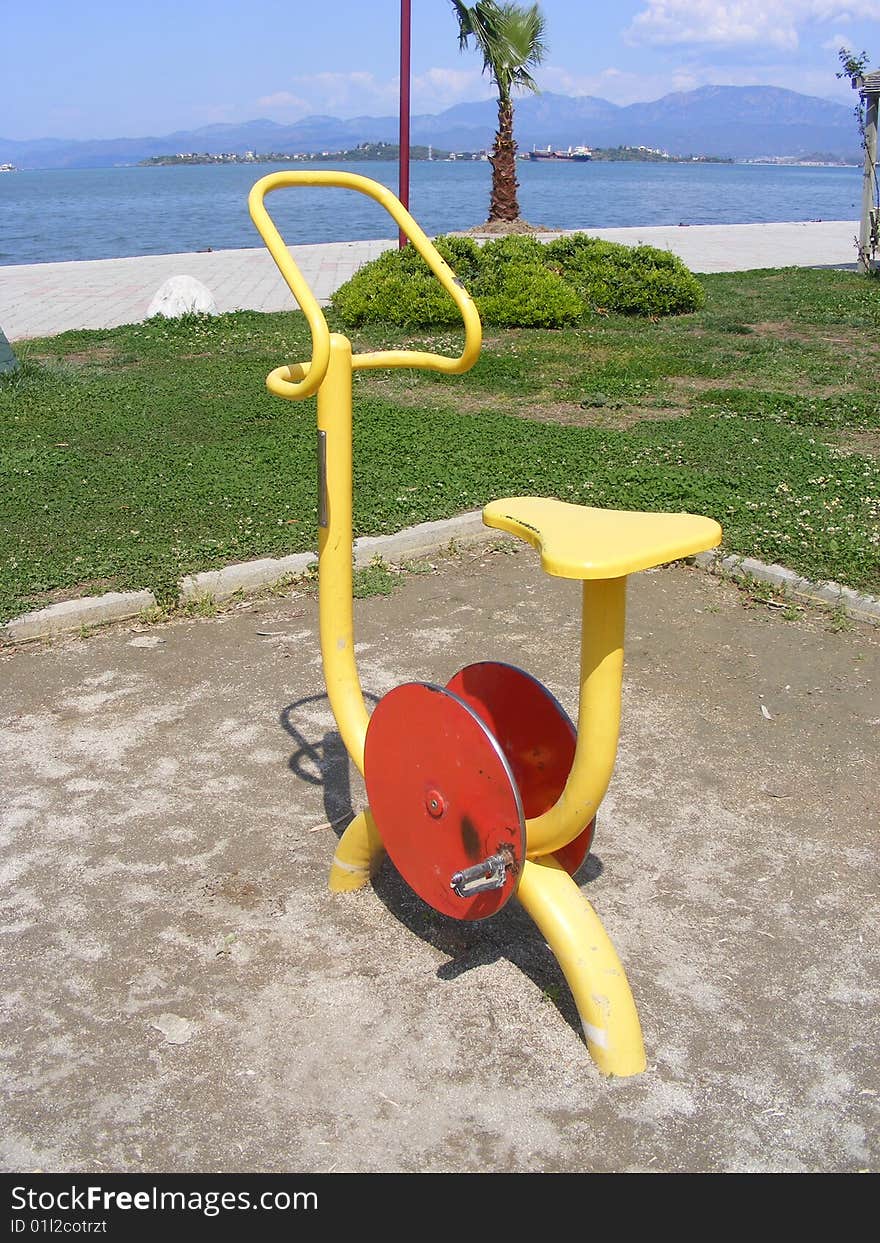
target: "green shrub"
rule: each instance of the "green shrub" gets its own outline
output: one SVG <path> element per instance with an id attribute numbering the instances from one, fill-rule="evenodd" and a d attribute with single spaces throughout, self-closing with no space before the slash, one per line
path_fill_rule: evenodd
<path id="1" fill-rule="evenodd" d="M 552 270 L 534 263 L 510 262 L 489 281 L 483 274 L 472 291 L 482 322 L 502 327 L 532 327 L 555 328 L 573 325 L 584 317 L 584 304 L 574 289 Z"/>
<path id="2" fill-rule="evenodd" d="M 544 245 L 528 235 L 511 235 L 487 242 L 479 252 L 479 272 L 469 289 L 476 303 L 483 322 L 502 327 L 532 327 L 555 328 L 576 324 L 583 316 L 584 307 L 581 299 L 562 277 L 546 265 Z"/>
<path id="3" fill-rule="evenodd" d="M 576 234 L 557 239 L 547 245 L 547 257 L 569 284 L 573 286 L 590 310 L 602 309 L 628 315 L 660 316 L 695 311 L 704 305 L 705 295 L 702 286 L 679 258 L 670 252 L 647 246 L 630 247 L 593 238 L 585 234 Z"/>
<path id="4" fill-rule="evenodd" d="M 706 300 L 702 286 L 682 262 L 670 252 L 647 246 L 632 247 L 603 241 L 585 234 L 572 234 L 545 244 L 528 235 L 512 235 L 492 240 L 481 247 L 468 238 L 446 236 L 435 240 L 438 250 L 474 298 L 484 323 L 504 327 L 561 327 L 571 325 L 600 310 L 629 315 L 662 316 L 698 310 Z M 344 323 L 353 326 L 380 321 L 410 329 L 455 324 L 459 317 L 454 304 L 412 245 L 400 250 L 390 250 L 362 268 L 333 295 L 332 307 Z"/>
<path id="5" fill-rule="evenodd" d="M 379 321 L 405 328 L 417 328 L 427 325 L 447 325 L 457 323 L 460 315 L 451 297 L 441 286 L 414 248 L 408 246 L 401 251 L 390 250 L 358 270 L 353 277 L 339 288 L 332 297 L 332 306 L 346 324 L 353 326 Z"/>
<path id="6" fill-rule="evenodd" d="M 488 276 L 491 272 L 501 272 L 511 265 L 544 266 L 546 253 L 544 244 L 527 235 L 508 235 L 485 243 L 479 251 L 480 270 L 482 275 Z"/>
<path id="7" fill-rule="evenodd" d="M 435 245 L 442 258 L 445 260 L 468 289 L 478 279 L 483 261 L 481 248 L 470 238 L 444 236 L 435 239 Z"/>
<path id="8" fill-rule="evenodd" d="M 631 271 L 612 284 L 610 303 L 606 308 L 622 314 L 662 316 L 680 314 L 695 310 L 702 306 L 704 296 L 701 288 L 691 273 L 659 268 L 639 272 Z"/>

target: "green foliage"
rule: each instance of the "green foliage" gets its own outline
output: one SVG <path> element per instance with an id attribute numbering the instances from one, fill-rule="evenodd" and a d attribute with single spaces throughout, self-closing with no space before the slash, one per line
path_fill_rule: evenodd
<path id="1" fill-rule="evenodd" d="M 529 235 L 512 234 L 489 241 L 477 249 L 480 275 L 484 278 L 491 278 L 492 274 L 507 271 L 512 266 L 540 267 L 544 264 L 545 251 L 544 244 Z"/>
<path id="2" fill-rule="evenodd" d="M 546 267 L 543 245 L 528 236 L 512 235 L 488 242 L 481 248 L 477 248 L 477 270 L 470 288 L 483 322 L 501 327 L 539 327 L 554 328 L 576 324 L 583 314 L 582 301 L 559 275 Z"/>
<path id="3" fill-rule="evenodd" d="M 469 239 L 448 237 L 438 239 L 438 249 L 473 297 L 484 323 L 500 327 L 566 327 L 590 319 L 596 312 L 657 317 L 691 312 L 703 306 L 705 296 L 701 284 L 675 255 L 649 246 L 631 247 L 602 241 L 585 234 L 574 234 L 545 244 L 528 235 L 511 235 L 487 242 L 482 248 Z M 414 248 L 408 246 L 402 251 L 390 251 L 363 267 L 333 295 L 332 306 L 345 325 L 356 327 L 372 322 L 385 322 L 407 328 L 440 327 L 457 323 L 458 314 L 450 297 L 444 292 Z"/>
<path id="4" fill-rule="evenodd" d="M 545 265 L 543 245 L 529 237 L 513 235 L 487 243 L 479 254 L 480 268 L 471 290 L 483 322 L 503 327 L 536 327 L 553 328 L 576 324 L 583 315 L 583 302 L 561 276 Z"/>
<path id="5" fill-rule="evenodd" d="M 471 7 L 459 0 L 451 0 L 459 25 L 459 46 L 462 51 L 468 46 L 471 38 L 483 58 L 483 70 L 497 87 L 501 100 L 508 100 L 513 89 L 538 90 L 530 71 L 543 61 L 548 53 L 545 38 L 546 23 L 538 3 L 527 6 L 509 2 L 499 4 L 492 0 L 480 0 Z"/>
<path id="6" fill-rule="evenodd" d="M 583 304 L 574 291 L 557 275 L 547 269 L 513 265 L 496 280 L 492 293 L 478 295 L 475 300 L 483 322 L 502 327 L 558 328 L 577 323 L 583 314 Z"/>
<path id="7" fill-rule="evenodd" d="M 456 320 L 457 311 L 452 301 L 424 265 L 416 270 L 408 262 L 408 246 L 398 259 L 397 252 L 389 251 L 361 269 L 333 295 L 332 306 L 348 327 L 356 327 L 366 322 L 381 322 L 406 328 L 416 328 L 424 324 L 440 325 L 451 324 Z"/>
<path id="8" fill-rule="evenodd" d="M 478 278 L 481 270 L 482 254 L 481 248 L 470 238 L 455 236 L 446 236 L 436 239 L 435 245 L 442 257 L 454 271 L 459 279 L 469 288 Z"/>
<path id="9" fill-rule="evenodd" d="M 385 564 L 380 557 L 375 557 L 368 566 L 355 568 L 353 572 L 352 594 L 355 599 L 362 599 L 377 595 L 391 595 L 401 583 L 401 575 Z"/>
<path id="10" fill-rule="evenodd" d="M 808 428 L 833 428 L 863 430 L 880 427 L 880 395 L 843 392 L 827 396 L 797 394 L 749 389 L 705 390 L 696 396 L 695 405 L 702 409 L 765 421 L 775 421 Z"/>
<path id="11" fill-rule="evenodd" d="M 548 262 L 557 264 L 562 277 L 573 286 L 590 311 L 602 310 L 629 315 L 661 316 L 691 312 L 703 306 L 705 295 L 701 285 L 685 265 L 673 253 L 648 246 L 631 247 L 598 239 L 585 234 L 575 234 L 557 239 L 546 246 Z"/>
<path id="12" fill-rule="evenodd" d="M 853 82 L 857 82 L 864 77 L 867 71 L 869 62 L 868 54 L 864 50 L 858 54 L 846 47 L 841 47 L 838 51 L 838 59 L 842 68 L 834 75 L 839 79 L 846 77 Z"/>

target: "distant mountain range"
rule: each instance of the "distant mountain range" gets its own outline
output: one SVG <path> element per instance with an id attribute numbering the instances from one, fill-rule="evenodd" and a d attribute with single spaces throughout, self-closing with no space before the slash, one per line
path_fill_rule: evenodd
<path id="1" fill-rule="evenodd" d="M 541 147 L 644 145 L 678 155 L 703 155 L 739 159 L 781 156 L 798 158 L 820 154 L 859 163 L 859 137 L 852 109 L 846 105 L 776 87 L 707 86 L 693 91 L 669 94 L 655 101 L 619 106 L 595 96 L 572 97 L 546 92 L 516 99 L 515 132 L 520 151 Z M 88 168 L 136 164 L 151 157 L 184 152 L 216 153 L 281 153 L 339 151 L 367 142 L 397 142 L 397 116 L 342 118 L 311 115 L 289 126 L 263 119 L 237 124 L 220 124 L 154 137 L 77 141 L 48 138 L 23 142 L 0 138 L 0 163 L 9 162 L 21 169 Z M 418 115 L 411 117 L 411 142 L 453 151 L 481 151 L 491 146 L 497 118 L 494 100 L 458 104 L 436 115 Z"/>

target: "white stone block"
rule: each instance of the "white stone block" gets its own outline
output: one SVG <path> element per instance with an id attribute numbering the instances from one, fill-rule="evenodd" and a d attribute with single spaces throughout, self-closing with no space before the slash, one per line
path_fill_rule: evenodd
<path id="1" fill-rule="evenodd" d="M 146 318 L 161 316 L 168 318 L 177 318 L 189 313 L 213 315 L 217 314 L 217 307 L 213 296 L 208 288 L 195 278 L 187 275 L 179 275 L 167 279 L 154 296 L 148 308 Z"/>

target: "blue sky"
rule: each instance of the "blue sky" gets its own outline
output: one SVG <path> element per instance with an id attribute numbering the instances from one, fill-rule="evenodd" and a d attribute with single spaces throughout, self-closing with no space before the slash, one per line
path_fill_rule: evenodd
<path id="1" fill-rule="evenodd" d="M 324 4 L 294 0 L 154 0 L 148 5 L 89 0 L 37 1 L 7 7 L 2 20 L 4 54 L 0 85 L 0 135 L 9 139 L 141 136 L 264 117 L 287 123 L 315 113 L 345 117 L 397 113 L 400 0 L 337 0 Z M 872 67 L 880 66 L 880 0 L 736 0 L 622 0 L 599 4 L 589 0 L 543 0 L 549 55 L 535 75 L 542 89 L 568 94 L 592 94 L 622 105 L 708 84 L 779 85 L 849 104 L 852 90 L 835 78 L 839 46 L 870 53 Z M 449 0 L 412 0 L 412 111 L 429 112 L 492 94 L 475 53 L 458 53 L 456 21 Z"/>

